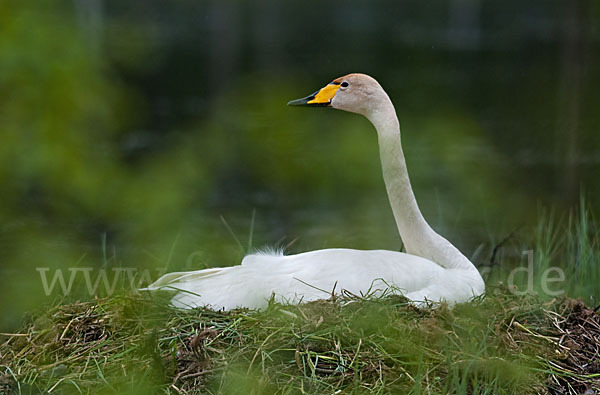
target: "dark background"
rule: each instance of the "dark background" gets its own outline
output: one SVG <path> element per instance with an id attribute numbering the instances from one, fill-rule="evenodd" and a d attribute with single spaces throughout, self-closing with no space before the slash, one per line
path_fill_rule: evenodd
<path id="1" fill-rule="evenodd" d="M 600 134 L 598 50 L 600 46 L 600 3 L 592 1 L 483 2 L 478 0 L 416 1 L 138 1 L 75 0 L 71 1 L 3 2 L 0 6 L 0 272 L 0 327 L 16 327 L 23 312 L 57 301 L 61 293 L 45 296 L 37 267 L 54 270 L 81 267 L 110 270 L 116 267 L 132 268 L 156 278 L 158 268 L 169 270 L 238 264 L 245 251 L 264 246 L 286 246 L 290 253 L 326 247 L 401 249 L 382 180 L 375 133 L 367 121 L 358 116 L 330 110 L 286 108 L 287 101 L 307 95 L 337 77 L 354 71 L 372 75 L 383 85 L 397 107 L 412 184 L 421 207 L 429 222 L 477 263 L 489 258 L 488 249 L 516 228 L 525 234 L 534 227 L 541 211 L 554 210 L 560 218 L 576 208 L 582 198 L 593 211 L 599 206 Z M 78 279 L 69 298 L 91 297 L 81 292 Z"/>

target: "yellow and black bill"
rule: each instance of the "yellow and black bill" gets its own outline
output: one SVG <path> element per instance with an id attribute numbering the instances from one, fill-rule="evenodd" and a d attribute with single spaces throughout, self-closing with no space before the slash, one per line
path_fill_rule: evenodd
<path id="1" fill-rule="evenodd" d="M 340 84 L 339 82 L 332 82 L 327 85 L 321 89 L 310 95 L 301 99 L 293 100 L 287 103 L 290 106 L 303 106 L 326 107 L 331 106 L 331 101 L 339 88 Z"/>

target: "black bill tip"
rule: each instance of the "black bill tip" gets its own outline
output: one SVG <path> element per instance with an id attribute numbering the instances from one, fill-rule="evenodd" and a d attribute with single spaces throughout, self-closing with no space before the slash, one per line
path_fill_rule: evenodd
<path id="1" fill-rule="evenodd" d="M 314 99 L 314 95 L 310 95 L 306 97 L 294 100 L 288 102 L 287 105 L 290 106 L 312 106 L 308 102 Z"/>

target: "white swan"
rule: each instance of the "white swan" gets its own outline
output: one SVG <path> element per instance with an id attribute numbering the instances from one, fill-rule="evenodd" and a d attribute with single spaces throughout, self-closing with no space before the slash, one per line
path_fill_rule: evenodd
<path id="1" fill-rule="evenodd" d="M 237 307 L 264 308 L 273 294 L 277 301 L 296 303 L 328 298 L 332 294 L 346 290 L 354 294 L 380 294 L 387 289 L 400 294 L 417 303 L 425 301 L 456 303 L 466 301 L 483 293 L 485 288 L 483 280 L 475 266 L 455 247 L 431 228 L 422 216 L 411 188 L 401 143 L 399 124 L 392 102 L 376 80 L 364 74 L 350 74 L 333 81 L 312 95 L 287 103 L 296 106 L 325 106 L 360 114 L 366 117 L 377 129 L 383 175 L 393 213 L 407 253 L 379 250 L 326 249 L 286 256 L 282 254 L 254 254 L 246 256 L 238 266 L 166 274 L 146 289 L 179 289 L 171 301 L 174 306 L 182 308 L 205 306 L 215 309 L 232 309 Z"/>

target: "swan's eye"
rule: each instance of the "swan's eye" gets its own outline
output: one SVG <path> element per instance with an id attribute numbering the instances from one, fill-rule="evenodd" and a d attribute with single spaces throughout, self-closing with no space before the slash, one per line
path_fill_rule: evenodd
<path id="1" fill-rule="evenodd" d="M 349 86 L 348 82 L 344 81 L 345 82 L 342 82 L 340 86 L 343 88 L 345 88 Z"/>

